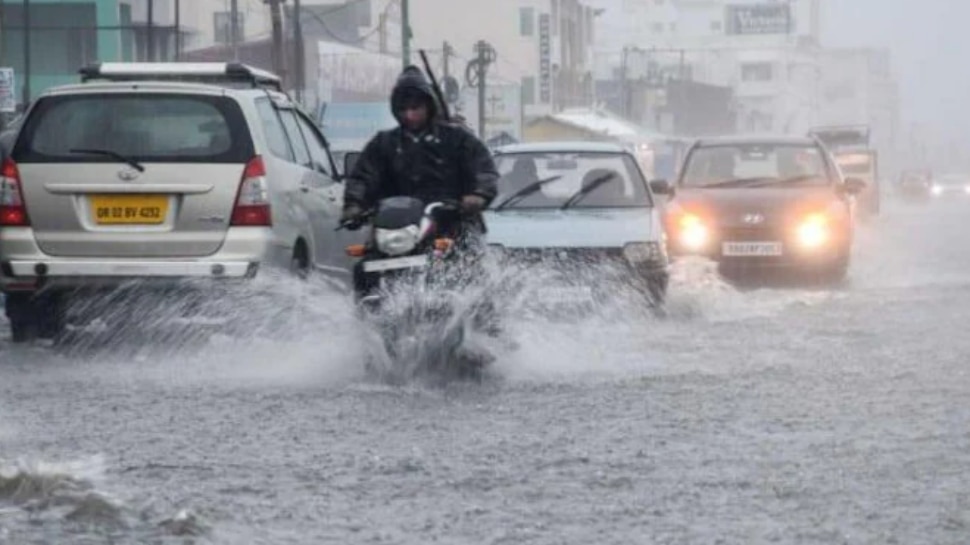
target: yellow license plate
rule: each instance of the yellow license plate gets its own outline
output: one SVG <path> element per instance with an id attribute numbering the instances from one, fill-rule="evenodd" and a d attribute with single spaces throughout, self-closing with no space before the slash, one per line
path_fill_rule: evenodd
<path id="1" fill-rule="evenodd" d="M 90 197 L 91 206 L 96 224 L 103 225 L 146 224 L 151 225 L 163 223 L 168 213 L 169 199 L 167 195 L 160 195 L 138 194 L 139 195 L 99 195 Z"/>

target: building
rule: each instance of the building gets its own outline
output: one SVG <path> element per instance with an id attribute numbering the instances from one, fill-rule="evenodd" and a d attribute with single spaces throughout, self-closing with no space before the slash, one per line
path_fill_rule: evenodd
<path id="1" fill-rule="evenodd" d="M 175 44 L 175 0 L 154 0 L 150 18 L 146 0 L 32 0 L 25 18 L 24 2 L 20 0 L 1 0 L 0 5 L 0 67 L 14 68 L 18 96 L 33 98 L 49 87 L 78 81 L 77 71 L 81 66 L 96 61 L 142 60 L 152 55 L 160 61 L 174 58 Z M 29 48 L 25 48 L 25 29 L 29 36 Z"/>
<path id="2" fill-rule="evenodd" d="M 900 148 L 899 89 L 891 69 L 889 50 L 875 49 L 826 49 L 821 52 L 821 79 L 819 123 L 823 125 L 867 125 L 871 128 L 870 144 L 878 150 L 895 151 Z M 884 153 L 881 162 L 885 170 L 895 168 L 891 163 L 895 153 Z"/>
<path id="3" fill-rule="evenodd" d="M 437 66 L 444 67 L 441 52 L 446 41 L 454 53 L 449 59 L 449 72 L 454 74 L 462 85 L 467 85 L 466 68 L 476 56 L 475 45 L 480 39 L 488 42 L 495 51 L 494 62 L 487 68 L 494 83 L 521 84 L 522 107 L 526 117 L 548 114 L 567 107 L 590 105 L 593 96 L 592 53 L 594 11 L 582 0 L 492 0 L 469 7 L 471 3 L 453 0 L 418 0 L 412 2 L 410 15 L 414 50 L 424 48 L 436 54 Z"/>
<path id="4" fill-rule="evenodd" d="M 597 80 L 620 80 L 623 88 L 634 82 L 647 90 L 636 98 L 647 103 L 643 108 L 632 108 L 635 118 L 644 122 L 662 122 L 661 130 L 672 131 L 678 124 L 668 106 L 672 86 L 688 81 L 734 90 L 728 112 L 718 112 L 719 117 L 734 117 L 737 130 L 743 132 L 804 132 L 818 120 L 820 0 L 803 0 L 747 2 L 736 0 L 592 0 L 604 12 L 597 20 L 601 33 L 610 30 L 609 45 L 597 48 Z"/>

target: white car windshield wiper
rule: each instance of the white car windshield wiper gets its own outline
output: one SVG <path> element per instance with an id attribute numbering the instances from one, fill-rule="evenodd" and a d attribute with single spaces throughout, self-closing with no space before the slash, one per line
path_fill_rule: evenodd
<path id="1" fill-rule="evenodd" d="M 113 151 L 104 149 L 97 149 L 78 148 L 69 150 L 70 153 L 84 154 L 108 156 L 125 163 L 131 166 L 140 172 L 145 172 L 145 167 L 144 166 L 132 159 Z"/>
<path id="2" fill-rule="evenodd" d="M 608 182 L 616 178 L 616 173 L 608 173 L 593 180 L 574 194 L 561 206 L 560 210 L 565 210 L 576 204 L 591 193 Z"/>
<path id="3" fill-rule="evenodd" d="M 563 176 L 558 175 L 552 177 L 536 181 L 524 187 L 510 196 L 494 207 L 493 211 L 499 211 L 513 203 L 540 190 L 545 184 L 558 180 Z"/>

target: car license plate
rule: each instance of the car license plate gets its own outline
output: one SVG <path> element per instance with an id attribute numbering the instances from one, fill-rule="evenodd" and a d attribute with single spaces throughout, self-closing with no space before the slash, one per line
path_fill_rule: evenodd
<path id="1" fill-rule="evenodd" d="M 778 242 L 725 242 L 722 246 L 722 251 L 724 256 L 742 256 L 746 257 L 769 256 L 782 256 L 782 243 Z"/>
<path id="2" fill-rule="evenodd" d="M 363 266 L 365 272 L 376 272 L 409 268 L 425 267 L 428 263 L 428 256 L 424 255 L 417 255 L 398 258 L 384 259 L 380 260 L 366 261 Z"/>
<path id="3" fill-rule="evenodd" d="M 169 205 L 169 197 L 164 195 L 137 194 L 129 195 L 99 195 L 90 197 L 91 206 L 96 223 L 100 225 L 135 225 L 140 224 L 155 225 L 162 224 L 167 216 Z"/>
<path id="4" fill-rule="evenodd" d="M 538 292 L 538 299 L 544 303 L 559 303 L 574 304 L 593 303 L 593 297 L 592 288 L 585 286 L 579 287 L 551 287 L 541 288 Z"/>

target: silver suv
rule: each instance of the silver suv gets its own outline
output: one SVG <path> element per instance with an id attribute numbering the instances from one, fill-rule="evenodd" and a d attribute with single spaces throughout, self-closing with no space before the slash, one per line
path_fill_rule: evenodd
<path id="1" fill-rule="evenodd" d="M 252 278 L 267 267 L 277 266 L 305 274 L 318 262 L 340 264 L 343 247 L 335 233 L 343 191 L 326 139 L 316 124 L 281 91 L 279 79 L 272 74 L 235 63 L 105 63 L 81 69 L 82 83 L 49 89 L 29 108 L 10 153 L 0 168 L 0 288 L 5 294 L 13 341 L 58 334 L 64 328 L 64 308 L 77 288 L 116 286 L 133 279 L 170 282 L 187 278 L 221 280 Z"/>

